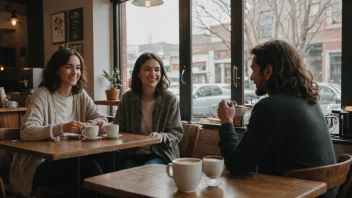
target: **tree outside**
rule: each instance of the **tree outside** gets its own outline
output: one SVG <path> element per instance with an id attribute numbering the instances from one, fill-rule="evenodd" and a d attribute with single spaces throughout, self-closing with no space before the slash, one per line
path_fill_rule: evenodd
<path id="1" fill-rule="evenodd" d="M 341 83 L 341 27 L 342 5 L 341 0 L 245 0 L 244 29 L 245 40 L 244 45 L 245 81 L 249 81 L 249 77 L 251 72 L 249 68 L 252 60 L 250 53 L 250 49 L 257 45 L 270 39 L 280 39 L 285 40 L 294 45 L 301 53 L 304 58 L 306 65 L 312 73 L 316 81 L 321 82 L 330 82 Z M 231 28 L 230 23 L 231 15 L 230 0 L 193 0 L 193 33 L 199 37 L 203 36 L 208 37 L 211 42 L 199 43 L 199 45 L 207 45 L 209 49 L 214 48 L 225 50 L 231 53 L 230 46 L 231 41 L 230 34 Z M 248 82 L 245 88 L 253 88 L 252 84 Z M 193 42 L 193 46 L 198 44 Z"/>

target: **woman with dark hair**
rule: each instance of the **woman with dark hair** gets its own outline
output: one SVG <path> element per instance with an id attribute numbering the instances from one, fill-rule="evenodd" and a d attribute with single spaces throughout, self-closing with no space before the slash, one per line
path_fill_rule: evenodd
<path id="1" fill-rule="evenodd" d="M 179 106 L 178 100 L 174 94 L 167 90 L 170 83 L 167 76 L 162 60 L 156 55 L 152 53 L 143 53 L 136 61 L 130 82 L 131 90 L 125 92 L 121 99 L 114 123 L 119 124 L 121 132 L 140 134 L 160 138 L 160 143 L 150 146 L 142 147 L 135 149 L 130 149 L 124 152 L 124 162 L 119 161 L 117 169 L 129 168 L 145 164 L 165 164 L 179 157 L 179 149 L 178 144 L 182 136 L 183 130 L 181 122 Z"/>
<path id="2" fill-rule="evenodd" d="M 43 80 L 38 89 L 35 90 L 28 105 L 20 130 L 21 139 L 26 140 L 54 140 L 59 141 L 61 136 L 63 136 L 67 133 L 79 134 L 85 125 L 99 125 L 101 131 L 103 131 L 103 124 L 108 122 L 106 118 L 98 109 L 84 89 L 86 85 L 86 80 L 84 76 L 85 68 L 84 62 L 81 56 L 74 50 L 63 48 L 53 54 L 43 72 Z M 46 161 L 40 158 L 36 158 L 23 154 L 15 154 L 10 172 L 10 182 L 22 195 L 27 196 L 31 193 L 32 189 L 40 186 L 55 187 L 64 187 L 73 190 L 75 178 L 73 178 L 75 168 L 73 163 L 71 163 L 71 159 L 54 161 Z M 94 160 L 82 157 L 81 160 L 81 174 L 83 178 L 92 176 L 102 174 L 101 168 Z M 88 192 L 85 197 L 89 196 Z"/>

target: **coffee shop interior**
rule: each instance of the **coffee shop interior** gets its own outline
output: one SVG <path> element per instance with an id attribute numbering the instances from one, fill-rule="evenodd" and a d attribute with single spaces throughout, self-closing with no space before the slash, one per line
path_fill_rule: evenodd
<path id="1" fill-rule="evenodd" d="M 243 136 L 249 122 L 252 110 L 256 103 L 267 96 L 256 96 L 256 86 L 251 79 L 251 67 L 253 56 L 250 52 L 252 48 L 261 43 L 274 39 L 285 40 L 296 48 L 300 53 L 306 66 L 319 86 L 319 104 L 329 130 L 337 160 L 344 154 L 352 155 L 352 107 L 352 68 L 350 64 L 352 60 L 352 0 L 151 0 L 0 0 L 0 176 L 1 190 L 0 197 L 18 197 L 11 190 L 11 185 L 8 178 L 11 162 L 4 162 L 5 151 L 30 153 L 34 156 L 52 160 L 58 160 L 71 157 L 77 159 L 85 155 L 121 150 L 133 147 L 150 145 L 158 143 L 153 138 L 143 139 L 134 134 L 122 134 L 118 140 L 102 140 L 81 142 L 92 144 L 84 148 L 81 144 L 75 145 L 74 141 L 69 142 L 71 148 L 79 148 L 77 152 L 56 150 L 51 153 L 50 149 L 40 148 L 29 142 L 20 147 L 5 142 L 14 139 L 20 139 L 19 131 L 32 94 L 38 87 L 42 80 L 44 68 L 53 54 L 60 48 L 74 49 L 83 57 L 86 69 L 87 86 L 85 90 L 100 111 L 112 122 L 118 109 L 119 102 L 124 92 L 128 91 L 133 69 L 138 57 L 145 52 L 151 52 L 159 56 L 163 62 L 170 83 L 168 88 L 177 98 L 184 132 L 180 145 L 181 157 L 194 158 L 194 177 L 201 177 L 196 175 L 202 161 L 196 159 L 203 159 L 203 173 L 205 163 L 212 160 L 224 162 L 218 144 L 219 140 L 218 133 L 221 124 L 217 114 L 218 103 L 222 100 L 235 100 L 240 107 L 236 112 L 234 123 L 239 139 Z M 204 174 L 200 182 L 191 181 L 187 187 L 177 183 L 176 174 L 178 161 L 166 166 L 167 174 L 164 165 L 153 165 L 145 169 L 139 168 L 113 172 L 99 176 L 86 179 L 82 184 L 77 183 L 77 188 L 83 187 L 97 193 L 97 198 L 101 194 L 120 197 L 296 197 L 304 196 L 315 197 L 324 193 L 331 187 L 329 183 L 318 179 L 298 180 L 294 183 L 282 177 L 273 178 L 264 176 L 237 178 L 243 185 L 244 191 L 239 190 L 234 181 L 226 176 L 219 176 L 219 187 L 207 188 L 210 184 Z M 109 74 L 118 70 L 119 80 L 119 96 L 111 101 L 106 92 L 111 82 L 103 75 L 105 70 Z M 337 185 L 344 191 L 343 197 L 352 197 L 352 171 L 349 164 L 341 182 Z M 31 197 L 63 197 L 59 189 L 44 189 L 35 191 L 36 195 Z M 110 178 L 122 178 L 131 186 L 123 185 Z M 180 191 L 196 191 L 196 193 L 184 194 Z M 78 189 L 74 197 L 81 196 Z M 196 190 L 190 188 L 196 182 Z M 56 148 L 53 141 L 50 148 Z M 205 156 L 218 156 L 213 159 Z M 157 184 L 159 180 L 166 184 Z M 148 177 L 148 181 L 140 175 Z M 282 187 L 286 185 L 293 189 Z"/>

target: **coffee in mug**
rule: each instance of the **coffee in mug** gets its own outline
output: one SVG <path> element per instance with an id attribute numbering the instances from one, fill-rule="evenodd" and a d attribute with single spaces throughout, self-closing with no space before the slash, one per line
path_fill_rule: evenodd
<path id="1" fill-rule="evenodd" d="M 98 136 L 99 132 L 99 126 L 95 125 L 90 125 L 92 126 L 85 126 L 83 130 L 82 129 L 82 134 L 84 137 L 93 138 L 97 136 Z"/>
<path id="2" fill-rule="evenodd" d="M 194 192 L 199 184 L 202 174 L 202 161 L 201 159 L 193 158 L 179 158 L 174 160 L 166 166 L 166 171 L 169 177 L 172 177 L 179 191 L 184 192 Z"/>
<path id="3" fill-rule="evenodd" d="M 109 125 L 105 125 L 104 128 L 105 132 L 107 135 L 107 137 L 117 137 L 119 133 L 119 125 L 117 124 L 107 124 Z"/>

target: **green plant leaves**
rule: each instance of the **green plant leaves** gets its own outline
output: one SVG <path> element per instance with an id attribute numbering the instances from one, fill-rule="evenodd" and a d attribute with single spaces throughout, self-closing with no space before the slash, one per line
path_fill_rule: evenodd
<path id="1" fill-rule="evenodd" d="M 121 84 L 119 83 L 121 82 L 120 77 L 120 72 L 118 68 L 114 67 L 114 68 L 111 73 L 111 75 L 104 70 L 103 69 L 103 73 L 102 75 L 110 82 L 110 86 L 109 84 L 108 89 L 116 89 L 120 88 Z"/>

